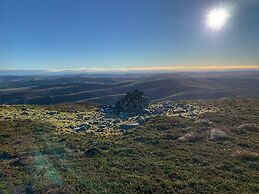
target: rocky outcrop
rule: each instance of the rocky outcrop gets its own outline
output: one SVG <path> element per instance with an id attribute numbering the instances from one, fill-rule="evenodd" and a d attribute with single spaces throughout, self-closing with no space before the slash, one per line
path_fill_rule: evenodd
<path id="1" fill-rule="evenodd" d="M 117 112 L 122 112 L 132 115 L 144 114 L 143 113 L 148 106 L 149 104 L 149 100 L 144 92 L 143 92 L 139 90 L 135 90 L 135 91 L 127 93 L 122 99 L 117 102 L 114 106 Z"/>

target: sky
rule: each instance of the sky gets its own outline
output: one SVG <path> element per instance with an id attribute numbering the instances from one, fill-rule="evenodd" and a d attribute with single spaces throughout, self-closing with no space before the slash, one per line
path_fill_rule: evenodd
<path id="1" fill-rule="evenodd" d="M 96 71 L 101 70 L 113 70 L 117 69 L 128 70 L 154 70 L 163 69 L 167 70 L 182 69 L 214 69 L 221 68 L 229 69 L 233 68 L 240 69 L 259 68 L 259 0 L 134 0 L 4 0 L 0 0 L 0 70 L 15 69 L 48 69 L 53 71 L 57 70 L 80 69 Z M 229 12 L 229 17 L 224 27 L 216 31 L 208 28 L 206 24 L 206 18 L 210 10 L 224 6 Z"/>

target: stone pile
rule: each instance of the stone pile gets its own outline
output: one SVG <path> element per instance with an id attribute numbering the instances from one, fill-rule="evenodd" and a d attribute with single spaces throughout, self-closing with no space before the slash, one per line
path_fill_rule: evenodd
<path id="1" fill-rule="evenodd" d="M 147 97 L 145 93 L 139 90 L 135 90 L 135 91 L 127 93 L 125 96 L 114 105 L 115 110 L 120 113 L 120 112 L 125 113 L 129 115 L 136 115 L 143 114 L 148 107 L 149 105 L 149 100 Z"/>

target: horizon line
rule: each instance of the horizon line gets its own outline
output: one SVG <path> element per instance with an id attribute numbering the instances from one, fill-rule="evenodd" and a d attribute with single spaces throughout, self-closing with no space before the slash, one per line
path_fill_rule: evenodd
<path id="1" fill-rule="evenodd" d="M 77 72 L 87 73 L 87 72 L 91 73 L 98 72 L 122 72 L 120 73 L 127 72 L 167 72 L 174 71 L 178 72 L 193 71 L 223 71 L 248 70 L 259 70 L 259 66 L 253 65 L 250 66 L 188 66 L 164 66 L 158 67 L 160 66 L 148 67 L 134 67 L 114 68 L 66 68 L 68 69 L 61 68 L 57 68 L 49 69 L 51 68 L 41 69 L 37 68 L 33 69 L 34 68 L 22 69 L 0 69 L 0 71 L 39 71 L 54 72 L 52 73 L 59 72 L 64 72 L 68 71 Z"/>

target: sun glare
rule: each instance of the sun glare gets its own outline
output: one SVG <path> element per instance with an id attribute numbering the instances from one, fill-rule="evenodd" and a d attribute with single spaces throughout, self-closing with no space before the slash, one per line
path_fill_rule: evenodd
<path id="1" fill-rule="evenodd" d="M 217 31 L 221 29 L 226 23 L 230 15 L 229 11 L 227 9 L 223 8 L 216 8 L 209 11 L 208 10 L 207 16 L 206 23 L 209 28 L 215 31 Z"/>

